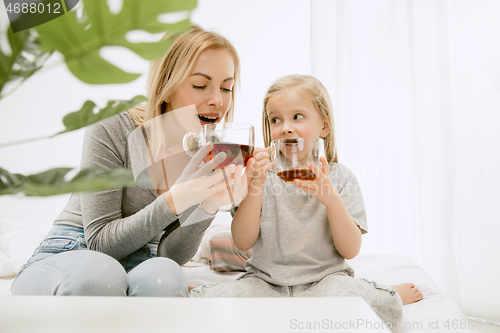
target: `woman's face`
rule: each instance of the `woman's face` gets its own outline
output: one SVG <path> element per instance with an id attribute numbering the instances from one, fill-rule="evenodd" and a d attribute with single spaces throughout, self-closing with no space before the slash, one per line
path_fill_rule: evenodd
<path id="1" fill-rule="evenodd" d="M 328 129 L 325 124 L 323 116 L 317 111 L 312 101 L 312 96 L 308 93 L 298 88 L 292 88 L 280 92 L 272 96 L 268 99 L 267 106 L 268 118 L 270 122 L 271 134 L 272 140 L 283 139 L 294 139 L 300 137 L 313 137 L 317 138 L 326 136 L 328 133 Z"/>
<path id="2" fill-rule="evenodd" d="M 212 123 L 219 122 L 223 119 L 227 112 L 231 103 L 234 80 L 234 64 L 233 59 L 229 51 L 225 49 L 207 49 L 201 53 L 196 61 L 190 74 L 171 95 L 165 101 L 167 105 L 166 111 L 172 111 L 190 105 L 195 105 L 201 125 Z"/>

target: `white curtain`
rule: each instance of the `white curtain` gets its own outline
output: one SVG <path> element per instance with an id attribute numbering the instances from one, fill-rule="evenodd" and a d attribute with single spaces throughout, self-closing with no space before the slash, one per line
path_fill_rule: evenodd
<path id="1" fill-rule="evenodd" d="M 445 293 L 454 298 L 469 316 L 496 321 L 500 320 L 500 190 L 500 0 L 473 0 L 311 0 L 311 72 L 327 86 L 333 100 L 340 161 L 353 169 L 362 185 L 369 219 L 369 233 L 364 240 L 362 252 L 402 254 L 412 257 L 427 270 Z"/>

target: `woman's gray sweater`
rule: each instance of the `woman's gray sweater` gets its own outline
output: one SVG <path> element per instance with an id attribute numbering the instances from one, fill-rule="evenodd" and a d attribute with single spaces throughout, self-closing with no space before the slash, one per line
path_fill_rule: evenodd
<path id="1" fill-rule="evenodd" d="M 152 240 L 158 240 L 168 230 L 158 249 L 159 255 L 168 257 L 182 265 L 191 259 L 196 252 L 206 229 L 216 215 L 206 215 L 199 205 L 193 206 L 178 215 L 174 215 L 170 210 L 163 195 L 158 195 L 152 186 L 135 186 L 96 192 L 73 193 L 63 212 L 55 219 L 54 224 L 84 227 L 86 241 L 89 249 L 105 253 L 117 259 L 121 259 L 144 246 Z M 131 169 L 140 165 L 145 165 L 146 148 L 144 140 L 130 140 L 131 136 L 135 136 L 140 131 L 127 112 L 109 118 L 87 127 L 84 136 L 81 169 L 96 166 L 108 169 L 120 167 Z"/>

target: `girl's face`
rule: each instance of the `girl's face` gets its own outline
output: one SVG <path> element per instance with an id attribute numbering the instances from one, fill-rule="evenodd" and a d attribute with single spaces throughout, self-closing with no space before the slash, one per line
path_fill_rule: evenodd
<path id="1" fill-rule="evenodd" d="M 194 104 L 201 124 L 220 122 L 226 114 L 231 103 L 233 85 L 234 83 L 234 64 L 233 59 L 229 51 L 225 49 L 207 49 L 200 54 L 194 65 L 190 74 L 165 101 L 167 104 L 166 112 L 170 111 Z"/>
<path id="2" fill-rule="evenodd" d="M 327 135 L 329 131 L 325 123 L 324 118 L 316 109 L 313 103 L 311 95 L 299 88 L 290 88 L 271 96 L 268 100 L 267 105 L 268 118 L 270 122 L 271 134 L 272 140 L 283 139 L 294 139 L 300 137 L 323 137 Z"/>

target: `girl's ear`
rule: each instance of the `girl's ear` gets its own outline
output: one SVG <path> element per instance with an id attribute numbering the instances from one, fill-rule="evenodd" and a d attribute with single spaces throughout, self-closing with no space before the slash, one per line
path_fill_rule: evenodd
<path id="1" fill-rule="evenodd" d="M 327 136 L 329 133 L 329 129 L 325 121 L 324 126 L 320 133 L 320 137 L 324 137 L 323 138 Z"/>

